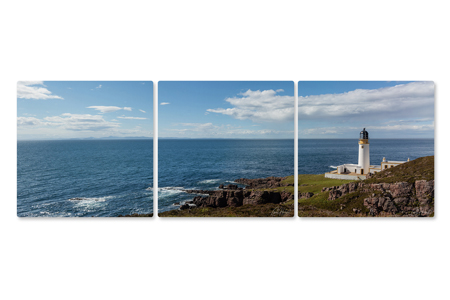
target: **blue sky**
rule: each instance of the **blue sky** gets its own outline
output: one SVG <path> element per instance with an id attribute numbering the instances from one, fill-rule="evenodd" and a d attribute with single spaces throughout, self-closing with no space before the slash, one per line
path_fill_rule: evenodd
<path id="1" fill-rule="evenodd" d="M 149 81 L 103 81 L 22 81 L 17 84 L 17 117 L 18 139 L 58 139 L 75 138 L 129 137 L 153 137 L 153 83 Z"/>
<path id="2" fill-rule="evenodd" d="M 165 138 L 169 137 L 184 138 L 243 138 L 254 139 L 277 138 L 294 138 L 294 111 L 295 107 L 294 90 L 294 81 L 259 81 L 255 82 L 247 81 L 234 82 L 228 81 L 189 81 L 185 82 L 169 81 L 158 82 L 159 114 L 159 137 Z"/>
<path id="3" fill-rule="evenodd" d="M 298 83 L 299 103 L 299 138 L 358 138 L 359 133 L 364 127 L 369 133 L 370 138 L 434 138 L 434 82 L 400 82 L 392 81 L 388 82 L 376 81 L 302 81 Z"/>

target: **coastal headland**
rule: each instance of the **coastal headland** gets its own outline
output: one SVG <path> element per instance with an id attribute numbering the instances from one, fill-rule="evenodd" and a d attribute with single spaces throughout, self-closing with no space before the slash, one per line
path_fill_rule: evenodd
<path id="1" fill-rule="evenodd" d="M 184 192 L 192 194 L 198 194 L 193 199 L 184 203 L 179 203 L 179 209 L 163 212 L 158 215 L 162 217 L 292 217 L 294 213 L 294 175 L 287 177 L 273 177 L 254 179 L 239 178 L 234 181 L 236 184 L 230 184 L 226 186 L 220 185 L 217 190 L 184 190 Z M 240 187 L 237 184 L 245 186 L 244 188 Z"/>
<path id="2" fill-rule="evenodd" d="M 434 217 L 434 156 L 428 156 L 419 158 L 395 167 L 387 169 L 370 176 L 364 180 L 344 180 L 325 178 L 323 174 L 299 174 L 298 191 L 298 211 L 299 217 Z M 240 178 L 235 180 L 236 184 L 220 185 L 217 190 L 184 190 L 184 192 L 195 195 L 192 200 L 181 203 L 176 203 L 177 209 L 159 213 L 160 217 L 292 217 L 294 209 L 294 176 L 286 177 L 273 177 L 253 179 Z M 126 217 L 148 217 L 151 215 L 130 215 Z"/>
<path id="3" fill-rule="evenodd" d="M 325 178 L 323 174 L 315 175 L 303 174 L 299 175 L 299 182 L 298 213 L 300 217 L 434 217 L 434 156 L 426 156 L 382 171 L 371 176 L 364 180 L 351 181 Z"/>

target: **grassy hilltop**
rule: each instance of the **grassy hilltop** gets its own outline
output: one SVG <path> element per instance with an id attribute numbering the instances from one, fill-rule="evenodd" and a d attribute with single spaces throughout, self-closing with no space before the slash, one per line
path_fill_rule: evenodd
<path id="1" fill-rule="evenodd" d="M 298 213 L 300 217 L 364 217 L 369 215 L 370 211 L 367 205 L 364 204 L 364 199 L 371 197 L 389 197 L 393 198 L 393 205 L 398 206 L 400 211 L 402 210 L 396 198 L 389 194 L 390 190 L 384 190 L 378 186 L 392 186 L 392 189 L 401 183 L 412 188 L 410 195 L 403 195 L 401 199 L 409 198 L 408 206 L 412 206 L 429 205 L 434 207 L 434 155 L 417 159 L 392 168 L 387 169 L 375 174 L 370 178 L 361 181 L 341 180 L 325 178 L 323 174 L 315 175 L 310 175 L 300 174 L 298 187 L 299 195 L 298 205 L 299 205 Z M 330 200 L 330 188 L 341 186 L 352 182 L 359 183 L 364 186 L 357 190 L 346 194 L 336 199 Z M 427 195 L 429 201 L 424 204 L 416 199 L 418 192 L 415 185 L 420 179 L 428 182 L 433 181 L 433 194 Z M 300 195 L 308 192 L 315 193 L 311 198 L 301 198 Z M 402 212 L 394 214 L 380 214 L 384 216 L 401 216 Z"/>

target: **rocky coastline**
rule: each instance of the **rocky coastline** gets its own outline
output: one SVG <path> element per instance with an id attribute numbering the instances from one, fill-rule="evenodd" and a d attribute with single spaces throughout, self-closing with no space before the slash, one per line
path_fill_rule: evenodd
<path id="1" fill-rule="evenodd" d="M 356 182 L 328 188 L 323 188 L 322 192 L 329 192 L 327 201 L 338 201 L 343 197 L 353 194 L 366 195 L 363 199 L 363 205 L 368 211 L 369 215 L 373 216 L 390 215 L 413 216 L 426 217 L 434 214 L 434 180 L 418 180 L 413 183 L 404 182 L 388 183 L 374 183 Z M 355 208 L 352 212 L 361 213 L 360 209 Z"/>
<path id="2" fill-rule="evenodd" d="M 192 194 L 202 194 L 208 196 L 196 196 L 191 200 L 179 206 L 181 210 L 188 209 L 195 207 L 209 207 L 213 208 L 222 207 L 238 207 L 244 205 L 257 205 L 270 203 L 277 204 L 290 200 L 294 200 L 294 195 L 286 191 L 266 190 L 289 186 L 293 186 L 293 184 L 283 182 L 287 177 L 267 177 L 269 178 L 249 179 L 243 178 L 234 180 L 235 182 L 245 186 L 244 189 L 235 184 L 224 185 L 220 185 L 218 190 L 184 190 L 184 192 Z"/>
<path id="3" fill-rule="evenodd" d="M 291 202 L 293 208 L 294 195 L 293 190 L 294 185 L 291 181 L 286 179 L 289 177 L 270 177 L 266 178 L 250 179 L 245 178 L 235 179 L 235 184 L 219 185 L 217 190 L 183 190 L 184 192 L 197 195 L 191 200 L 181 203 L 175 203 L 179 205 L 178 209 L 160 214 L 163 217 L 167 215 L 174 216 L 180 214 L 184 216 L 190 212 L 197 212 L 202 209 L 215 209 L 218 211 L 221 209 L 232 215 L 243 206 L 251 210 L 259 206 L 266 205 L 275 207 L 279 205 Z M 264 212 L 264 214 L 254 216 L 272 216 Z M 288 214 L 293 217 L 293 212 Z"/>
<path id="4" fill-rule="evenodd" d="M 299 185 L 299 217 L 329 216 L 340 217 L 364 216 L 381 217 L 434 217 L 434 193 L 435 189 L 434 172 L 434 156 L 419 158 L 415 160 L 380 172 L 368 177 L 366 180 L 349 182 L 338 185 L 332 185 L 332 181 L 316 178 L 314 182 L 309 181 L 308 183 Z M 313 192 L 304 192 L 305 189 L 314 190 Z M 299 174 L 299 183 L 303 181 Z"/>

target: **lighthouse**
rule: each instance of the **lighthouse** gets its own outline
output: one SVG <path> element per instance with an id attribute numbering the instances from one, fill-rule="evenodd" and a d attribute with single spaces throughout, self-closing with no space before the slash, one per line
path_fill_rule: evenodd
<path id="1" fill-rule="evenodd" d="M 360 138 L 358 144 L 358 149 L 359 153 L 358 160 L 358 164 L 353 164 L 349 163 L 343 164 L 336 166 L 329 166 L 332 168 L 336 168 L 336 170 L 329 172 L 325 173 L 325 178 L 339 179 L 350 180 L 362 180 L 366 179 L 369 174 L 373 174 L 400 165 L 409 161 L 389 161 L 384 158 L 380 165 L 370 165 L 369 141 L 369 137 L 368 132 L 364 129 L 360 133 Z"/>
<path id="2" fill-rule="evenodd" d="M 360 133 L 360 137 L 358 145 L 359 149 L 358 165 L 360 168 L 361 175 L 365 175 L 369 173 L 370 169 L 370 160 L 369 143 L 369 139 L 368 132 L 364 129 Z"/>

